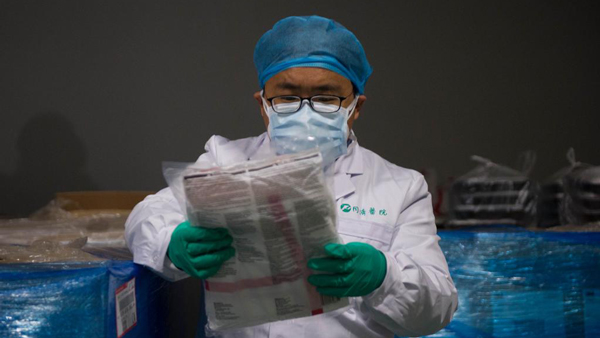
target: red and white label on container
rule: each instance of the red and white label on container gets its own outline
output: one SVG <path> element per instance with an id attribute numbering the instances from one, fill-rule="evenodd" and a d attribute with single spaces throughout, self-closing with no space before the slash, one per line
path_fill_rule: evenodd
<path id="1" fill-rule="evenodd" d="M 119 287 L 116 291 L 115 303 L 116 305 L 116 315 L 117 337 L 120 338 L 124 336 L 128 332 L 137 324 L 137 314 L 135 290 L 135 278 L 132 279 Z"/>

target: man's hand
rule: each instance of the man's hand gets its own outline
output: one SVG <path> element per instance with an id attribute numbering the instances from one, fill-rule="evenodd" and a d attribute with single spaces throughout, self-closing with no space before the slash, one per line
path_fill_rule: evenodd
<path id="1" fill-rule="evenodd" d="M 168 249 L 168 256 L 175 266 L 193 276 L 202 279 L 206 279 L 216 274 L 224 262 L 235 255 L 235 250 L 231 245 L 233 240 L 226 228 L 211 228 L 213 229 L 192 226 L 187 221 L 178 225 L 172 234 Z"/>
<path id="2" fill-rule="evenodd" d="M 314 270 L 330 272 L 332 274 L 317 274 L 309 276 L 308 281 L 316 287 L 319 293 L 340 297 L 354 297 L 367 295 L 379 287 L 383 281 L 386 275 L 386 259 L 383 253 L 367 243 L 353 242 L 345 245 L 332 243 L 325 246 L 325 251 L 328 257 L 311 259 L 308 263 L 308 267 Z"/>

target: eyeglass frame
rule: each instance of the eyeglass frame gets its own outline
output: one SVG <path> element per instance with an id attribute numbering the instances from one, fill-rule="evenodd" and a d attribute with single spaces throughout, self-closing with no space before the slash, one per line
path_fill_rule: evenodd
<path id="1" fill-rule="evenodd" d="M 342 106 L 343 101 L 353 95 L 355 96 L 357 94 L 353 91 L 346 96 L 341 96 L 329 94 L 319 94 L 308 97 L 303 97 L 296 95 L 280 95 L 269 98 L 263 98 L 268 101 L 274 112 L 278 114 L 293 114 L 297 112 L 302 108 L 302 104 L 304 100 L 308 100 L 308 102 L 313 111 L 317 112 L 321 114 L 330 114 L 338 112 Z M 325 96 L 338 98 L 340 101 L 338 108 L 334 111 L 328 112 L 321 112 L 317 111 L 313 105 L 312 99 L 318 96 Z M 272 101 L 275 99 L 281 97 L 294 97 L 300 99 L 300 103 L 297 110 L 293 112 L 277 112 L 275 109 Z"/>

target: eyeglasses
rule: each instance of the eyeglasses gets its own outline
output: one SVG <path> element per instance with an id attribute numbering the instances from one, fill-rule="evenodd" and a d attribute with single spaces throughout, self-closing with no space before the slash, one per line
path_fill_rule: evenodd
<path id="1" fill-rule="evenodd" d="M 342 103 L 342 102 L 353 94 L 353 92 L 347 96 L 325 95 L 316 95 L 309 97 L 304 97 L 288 95 L 277 96 L 265 99 L 271 104 L 273 111 L 279 114 L 291 114 L 299 111 L 304 100 L 308 100 L 311 107 L 315 112 L 326 114 L 338 112 Z"/>

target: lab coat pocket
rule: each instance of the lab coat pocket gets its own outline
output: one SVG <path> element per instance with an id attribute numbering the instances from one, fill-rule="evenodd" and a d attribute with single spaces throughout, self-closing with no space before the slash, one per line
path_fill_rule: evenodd
<path id="1" fill-rule="evenodd" d="M 354 242 L 363 242 L 371 245 L 379 250 L 386 251 L 390 249 L 390 245 L 395 232 L 395 228 L 387 224 L 373 222 L 361 220 L 356 220 L 344 218 L 338 218 L 338 232 L 344 241 L 345 243 Z"/>

